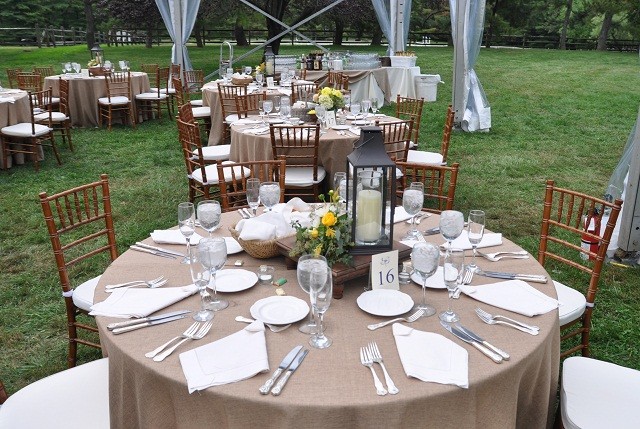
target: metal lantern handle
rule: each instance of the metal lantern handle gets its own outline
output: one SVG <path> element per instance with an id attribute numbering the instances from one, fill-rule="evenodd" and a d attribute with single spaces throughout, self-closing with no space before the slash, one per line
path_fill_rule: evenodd
<path id="1" fill-rule="evenodd" d="M 224 41 L 220 46 L 220 51 L 219 68 L 218 73 L 221 78 L 225 72 L 227 68 L 232 68 L 233 58 L 233 47 L 230 41 Z M 229 57 L 227 61 L 223 57 L 223 45 L 228 45 L 229 51 Z"/>

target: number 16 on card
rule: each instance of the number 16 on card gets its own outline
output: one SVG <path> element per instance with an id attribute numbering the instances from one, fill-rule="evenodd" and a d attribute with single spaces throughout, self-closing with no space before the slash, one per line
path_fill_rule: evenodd
<path id="1" fill-rule="evenodd" d="M 398 271 L 398 250 L 372 255 L 372 259 L 370 271 L 372 289 L 386 289 L 399 290 Z"/>

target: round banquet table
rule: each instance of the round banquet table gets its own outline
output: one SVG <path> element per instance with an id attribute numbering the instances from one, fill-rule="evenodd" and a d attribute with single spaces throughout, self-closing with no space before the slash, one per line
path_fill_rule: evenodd
<path id="1" fill-rule="evenodd" d="M 20 123 L 31 123 L 30 106 L 28 92 L 15 89 L 5 89 L 0 92 L 0 128 Z M 8 160 L 8 168 L 15 164 L 24 164 L 25 160 L 24 154 L 20 153 L 14 153 Z M 38 160 L 44 160 L 44 152 L 42 146 L 38 146 Z M 4 155 L 0 149 L 0 168 L 4 168 Z M 6 100 L 7 98 L 15 100 L 12 102 Z"/>
<path id="2" fill-rule="evenodd" d="M 62 75 L 50 76 L 45 78 L 45 88 L 51 87 L 54 96 L 59 97 L 59 77 L 69 80 L 69 114 L 73 126 L 82 127 L 98 127 L 99 121 L 97 100 L 101 97 L 107 96 L 104 76 L 84 76 L 72 74 L 73 75 Z M 136 107 L 135 96 L 142 93 L 151 91 L 147 73 L 139 72 L 131 72 L 131 96 L 134 101 L 133 106 Z"/>
<path id="3" fill-rule="evenodd" d="M 185 330 L 194 321 L 189 318 L 114 336 L 106 330 L 106 324 L 124 319 L 97 317 L 103 351 L 109 356 L 110 411 L 112 428 L 300 428 L 434 427 L 439 428 L 549 428 L 553 420 L 559 365 L 559 324 L 557 311 L 534 317 L 531 322 L 540 327 L 540 335 L 532 336 L 508 327 L 483 324 L 472 311 L 479 303 L 463 295 L 453 304 L 464 325 L 511 355 L 511 360 L 496 364 L 469 345 L 457 340 L 440 326 L 437 316 L 423 318 L 406 326 L 443 335 L 468 350 L 469 388 L 425 382 L 405 376 L 390 326 L 369 332 L 366 325 L 389 319 L 371 315 L 359 309 L 355 301 L 366 283 L 364 278 L 347 283 L 343 298 L 333 301 L 325 316 L 327 334 L 334 342 L 327 350 L 310 349 L 308 356 L 291 378 L 280 396 L 262 395 L 257 392 L 290 349 L 299 344 L 308 347 L 308 337 L 297 330 L 298 323 L 279 333 L 265 332 L 270 371 L 236 383 L 213 387 L 189 395 L 178 356 L 182 352 L 195 348 L 237 332 L 247 326 L 233 320 L 238 315 L 249 317 L 249 307 L 259 299 L 274 295 L 274 287 L 258 284 L 244 291 L 225 295 L 231 307 L 216 313 L 213 328 L 203 340 L 187 342 L 162 362 L 155 362 L 143 355 Z M 162 274 L 169 279 L 168 287 L 191 284 L 188 266 L 180 263 L 181 258 L 168 259 L 129 250 L 121 255 L 104 273 L 96 290 L 95 303 L 105 299 L 104 285 L 140 278 L 150 278 Z M 400 392 L 396 395 L 377 396 L 370 371 L 359 363 L 359 348 L 371 341 L 377 341 L 388 370 Z M 289 281 L 283 286 L 287 294 L 308 300 L 297 283 L 295 270 L 287 271 L 282 257 L 257 261 L 243 252 L 228 257 L 228 266 L 241 259 L 246 270 L 256 270 L 259 265 L 267 263 L 275 267 L 275 278 L 283 277 Z M 534 257 L 524 260 L 478 261 L 480 267 L 539 274 L 547 274 Z M 440 312 L 447 308 L 447 290 L 427 289 L 427 300 Z M 196 294 L 159 312 L 200 308 L 200 296 Z M 222 228 L 213 233 L 217 236 L 229 235 L 227 227 L 241 219 L 236 212 L 223 214 Z M 414 283 L 400 287 L 416 301 L 420 300 L 421 288 Z M 556 297 L 553 284 L 530 284 L 551 297 Z M 421 223 L 421 229 L 437 226 L 438 216 L 432 216 Z M 515 250 L 518 246 L 504 239 L 500 250 Z M 405 233 L 408 226 L 403 222 L 396 224 L 395 235 Z M 472 284 L 477 285 L 493 281 L 476 275 Z M 436 244 L 444 242 L 440 236 L 426 237 Z M 184 252 L 185 246 L 161 246 Z M 490 311 L 497 310 L 488 305 L 480 305 Z M 382 380 L 380 366 L 375 368 Z M 520 321 L 528 318 L 515 314 Z"/>

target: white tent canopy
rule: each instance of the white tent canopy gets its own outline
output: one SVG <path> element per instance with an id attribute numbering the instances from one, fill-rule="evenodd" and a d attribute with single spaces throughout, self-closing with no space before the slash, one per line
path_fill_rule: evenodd
<path id="1" fill-rule="evenodd" d="M 200 4 L 200 0 L 155 0 L 167 30 L 173 42 L 171 62 L 175 64 L 179 64 L 182 70 L 191 70 L 192 66 L 190 61 L 186 44 L 190 36 L 194 26 Z"/>
<path id="2" fill-rule="evenodd" d="M 372 0 L 372 2 L 380 27 L 388 42 L 387 55 L 393 55 L 398 51 L 405 51 L 408 39 L 412 0 Z"/>

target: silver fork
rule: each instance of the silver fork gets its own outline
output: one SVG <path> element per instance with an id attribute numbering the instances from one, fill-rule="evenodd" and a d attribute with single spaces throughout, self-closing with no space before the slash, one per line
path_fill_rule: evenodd
<path id="1" fill-rule="evenodd" d="M 501 325 L 509 326 L 516 329 L 529 334 L 534 335 L 538 335 L 540 331 L 526 328 L 517 324 L 512 323 L 504 321 L 492 319 L 487 317 L 480 313 L 476 312 L 476 313 L 481 320 L 486 323 L 490 325 L 498 324 Z"/>
<path id="2" fill-rule="evenodd" d="M 471 282 L 475 273 L 476 272 L 468 269 L 467 269 L 464 276 L 462 280 L 462 285 L 469 285 Z M 462 289 L 458 286 L 455 291 L 454 293 L 453 291 L 453 297 L 454 299 L 458 299 L 462 292 Z"/>
<path id="3" fill-rule="evenodd" d="M 151 288 L 159 287 L 167 283 L 167 281 L 163 276 L 159 276 L 158 278 L 147 281 L 141 280 L 137 281 L 133 281 L 119 284 L 107 285 L 105 287 L 106 290 L 110 290 L 123 287 L 144 286 Z"/>
<path id="4" fill-rule="evenodd" d="M 535 325 L 530 325 L 505 316 L 499 315 L 493 315 L 483 310 L 478 307 L 478 308 L 475 309 L 476 313 L 481 314 L 488 318 L 493 319 L 501 319 L 517 324 L 526 328 L 539 331 L 539 327 Z"/>
<path id="5" fill-rule="evenodd" d="M 411 323 L 419 319 L 422 315 L 424 310 L 419 310 L 408 317 L 401 318 L 397 318 L 383 322 L 368 325 L 367 328 L 370 330 L 375 330 L 393 323 L 401 321 Z"/>
<path id="6" fill-rule="evenodd" d="M 368 355 L 365 347 L 360 347 L 360 359 L 362 364 L 370 369 L 373 376 L 374 382 L 376 389 L 376 393 L 382 397 L 388 393 L 382 384 L 375 371 L 373 367 L 373 361 Z"/>
<path id="7" fill-rule="evenodd" d="M 518 252 L 498 252 L 490 254 L 484 253 L 477 250 L 477 254 L 490 261 L 495 262 L 499 261 L 502 259 L 528 259 L 529 257 L 526 251 Z"/>
<path id="8" fill-rule="evenodd" d="M 244 211 L 244 209 L 238 209 L 237 211 L 243 219 L 249 219 L 250 215 L 249 217 Z"/>
<path id="9" fill-rule="evenodd" d="M 382 358 L 381 354 L 377 345 L 375 342 L 370 342 L 368 346 L 368 351 L 373 361 L 377 363 L 382 367 L 387 387 L 388 393 L 393 394 L 397 394 L 399 391 L 395 385 L 387 371 Z"/>
<path id="10" fill-rule="evenodd" d="M 282 325 L 275 325 L 264 323 L 271 331 L 276 333 L 284 330 L 290 327 L 291 325 L 292 324 Z M 249 323 L 253 323 L 255 321 L 254 319 L 246 318 L 242 316 L 238 316 L 234 319 L 239 322 Z"/>
<path id="11" fill-rule="evenodd" d="M 182 338 L 186 338 L 190 335 L 194 334 L 200 326 L 200 322 L 195 322 L 182 334 L 171 339 L 157 348 L 152 351 L 145 354 L 145 356 L 149 358 L 153 358 L 168 346 L 174 341 Z"/>
<path id="12" fill-rule="evenodd" d="M 197 340 L 201 339 L 208 333 L 212 326 L 213 321 L 209 321 L 200 327 L 200 329 L 194 334 L 188 335 L 176 344 L 160 354 L 154 357 L 153 360 L 157 362 L 163 361 L 167 357 L 176 349 L 185 342 L 189 340 Z"/>

